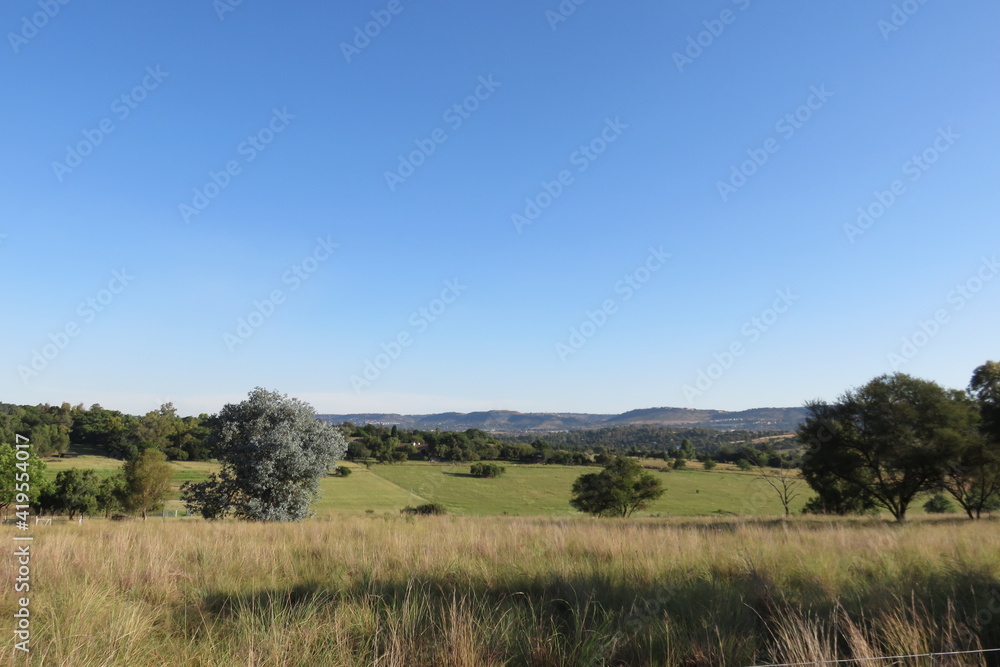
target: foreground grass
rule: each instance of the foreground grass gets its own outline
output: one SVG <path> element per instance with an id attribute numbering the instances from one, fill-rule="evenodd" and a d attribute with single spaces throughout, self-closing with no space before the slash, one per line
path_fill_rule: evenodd
<path id="1" fill-rule="evenodd" d="M 442 517 L 412 518 L 347 516 L 287 525 L 209 523 L 198 520 L 65 524 L 34 528 L 31 601 L 33 642 L 30 662 L 39 665 L 668 665 L 746 665 L 1000 646 L 1000 522 L 917 521 L 903 526 L 818 519 L 753 523 L 729 520 L 621 520 Z M 6 556 L 0 581 L 5 591 L 13 591 L 14 561 Z M 0 598 L 0 617 L 12 619 L 14 594 Z M 946 665 L 987 665 L 981 658 L 964 656 Z M 13 655 L 12 633 L 5 632 L 1 651 Z M 0 539 L 11 540 L 6 526 Z"/>

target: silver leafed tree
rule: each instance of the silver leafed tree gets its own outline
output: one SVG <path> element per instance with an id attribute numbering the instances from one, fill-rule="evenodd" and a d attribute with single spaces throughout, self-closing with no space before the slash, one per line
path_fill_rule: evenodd
<path id="1" fill-rule="evenodd" d="M 257 387 L 244 402 L 225 405 L 215 421 L 212 442 L 215 457 L 222 463 L 222 470 L 201 483 L 186 483 L 182 488 L 182 498 L 190 511 L 196 512 L 208 519 L 216 519 L 231 515 L 239 519 L 258 521 L 298 521 L 310 515 L 310 506 L 318 496 L 319 480 L 346 452 L 346 442 L 337 428 L 318 419 L 312 407 L 303 401 Z"/>

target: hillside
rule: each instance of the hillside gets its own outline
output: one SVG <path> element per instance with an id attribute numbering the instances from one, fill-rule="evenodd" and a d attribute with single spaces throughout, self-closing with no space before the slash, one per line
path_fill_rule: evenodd
<path id="1" fill-rule="evenodd" d="M 459 431 L 473 428 L 496 433 L 544 433 L 640 424 L 671 427 L 704 428 L 720 430 L 791 431 L 805 416 L 804 408 L 760 408 L 742 411 L 698 410 L 683 408 L 660 407 L 633 410 L 617 415 L 577 413 L 523 413 L 515 411 L 497 410 L 467 413 L 452 412 L 422 415 L 406 415 L 391 413 L 331 414 L 319 416 L 334 423 L 349 421 L 358 425 L 370 424 L 396 425 L 402 428 L 428 430 L 437 429 Z"/>

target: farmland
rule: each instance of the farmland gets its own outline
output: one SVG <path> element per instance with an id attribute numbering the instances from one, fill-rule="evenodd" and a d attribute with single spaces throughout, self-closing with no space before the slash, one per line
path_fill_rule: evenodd
<path id="1" fill-rule="evenodd" d="M 319 516 L 348 512 L 397 512 L 404 507 L 430 502 L 442 503 L 450 512 L 471 515 L 574 516 L 579 514 L 568 503 L 573 481 L 582 474 L 596 471 L 594 467 L 546 465 L 506 464 L 506 474 L 500 479 L 478 479 L 470 476 L 468 464 L 455 465 L 409 462 L 404 464 L 366 466 L 350 463 L 343 463 L 355 473 L 345 478 L 329 476 L 321 481 L 321 496 L 315 508 Z M 737 471 L 730 466 L 722 466 L 712 471 L 699 470 L 700 464 L 692 464 L 692 470 L 666 471 L 663 461 L 646 460 L 643 464 L 663 470 L 655 473 L 667 489 L 664 496 L 638 515 L 651 516 L 765 515 L 781 514 L 782 509 L 777 497 L 757 475 Z M 167 511 L 180 510 L 179 487 L 183 482 L 202 480 L 218 468 L 216 463 L 175 461 L 169 464 L 173 472 L 173 495 L 167 506 Z M 50 459 L 46 464 L 50 475 L 67 468 L 91 468 L 106 476 L 121 466 L 121 462 L 94 454 L 68 459 Z M 803 484 L 803 492 L 792 507 L 800 510 L 808 493 Z"/>

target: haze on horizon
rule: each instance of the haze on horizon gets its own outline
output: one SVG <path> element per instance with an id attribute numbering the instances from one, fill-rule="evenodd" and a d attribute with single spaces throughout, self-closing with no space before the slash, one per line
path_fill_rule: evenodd
<path id="1" fill-rule="evenodd" d="M 0 400 L 11 403 L 85 403 L 141 414 L 170 400 L 184 414 L 215 412 L 261 385 L 307 400 L 321 413 L 475 411 L 616 413 L 658 406 L 731 410 L 802 406 L 897 370 L 964 389 L 974 368 L 998 355 L 1000 229 L 996 223 L 1000 144 L 1000 49 L 994 36 L 1000 5 L 982 0 L 962 4 L 852 0 L 834 5 L 727 0 L 671 6 L 656 2 L 461 6 L 386 0 L 334 6 L 312 1 L 286 6 L 220 0 L 185 3 L 107 3 L 16 2 L 0 7 L 4 41 L 0 82 L 8 92 L 0 134 L 0 271 L 4 286 Z"/>

